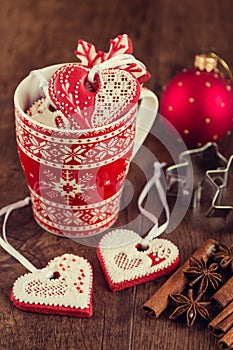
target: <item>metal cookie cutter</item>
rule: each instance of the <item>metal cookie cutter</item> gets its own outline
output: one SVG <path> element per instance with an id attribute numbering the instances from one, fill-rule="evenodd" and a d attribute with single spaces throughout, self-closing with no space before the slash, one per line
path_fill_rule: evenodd
<path id="1" fill-rule="evenodd" d="M 233 155 L 231 155 L 225 169 L 215 170 L 210 170 L 206 172 L 205 180 L 206 188 L 208 187 L 209 192 L 212 193 L 212 200 L 210 208 L 207 212 L 206 216 L 211 217 L 222 217 L 226 218 L 229 213 L 233 208 L 233 200 L 232 196 L 233 182 Z"/>
<path id="2" fill-rule="evenodd" d="M 181 153 L 179 157 L 179 163 L 171 166 L 167 168 L 166 172 L 167 186 L 168 195 L 177 195 L 179 186 L 182 186 L 183 195 L 192 193 L 191 204 L 192 208 L 197 208 L 199 205 L 202 196 L 204 180 L 206 172 L 212 170 L 224 169 L 227 164 L 227 159 L 218 151 L 218 147 L 216 143 L 209 142 L 205 145 L 196 149 L 188 150 Z"/>

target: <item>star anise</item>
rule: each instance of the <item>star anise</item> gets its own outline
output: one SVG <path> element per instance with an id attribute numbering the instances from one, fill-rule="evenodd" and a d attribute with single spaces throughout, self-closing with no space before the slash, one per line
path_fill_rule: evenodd
<path id="1" fill-rule="evenodd" d="M 188 296 L 186 296 L 182 294 L 170 295 L 170 296 L 174 302 L 178 305 L 177 307 L 169 317 L 170 319 L 174 320 L 181 316 L 181 315 L 186 314 L 186 321 L 188 326 L 192 326 L 194 323 L 196 319 L 197 315 L 201 316 L 203 319 L 210 320 L 210 316 L 208 311 L 205 307 L 211 303 L 209 302 L 203 302 L 199 301 L 201 297 L 204 294 L 200 293 L 195 300 L 193 297 L 193 289 L 189 289 L 188 292 Z"/>
<path id="2" fill-rule="evenodd" d="M 198 283 L 200 283 L 199 287 L 199 291 L 200 293 L 204 293 L 207 289 L 209 285 L 210 284 L 213 288 L 215 291 L 218 287 L 220 282 L 222 282 L 222 276 L 218 273 L 215 271 L 219 268 L 217 263 L 211 263 L 208 267 L 207 264 L 202 257 L 200 260 L 193 257 L 191 257 L 189 261 L 190 265 L 189 267 L 182 271 L 192 280 L 189 284 L 190 288 L 194 286 Z"/>
<path id="3" fill-rule="evenodd" d="M 218 247 L 217 251 L 214 253 L 214 257 L 218 262 L 219 260 L 219 265 L 223 268 L 225 268 L 229 266 L 231 269 L 232 272 L 233 270 L 233 244 L 229 247 L 224 244 L 219 244 Z"/>

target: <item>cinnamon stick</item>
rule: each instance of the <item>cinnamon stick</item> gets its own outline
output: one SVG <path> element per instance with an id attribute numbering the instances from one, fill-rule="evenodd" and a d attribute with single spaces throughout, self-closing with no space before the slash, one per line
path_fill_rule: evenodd
<path id="1" fill-rule="evenodd" d="M 213 335 L 220 337 L 222 337 L 232 326 L 233 328 L 233 302 L 232 302 L 220 312 L 209 324 L 208 327 Z"/>
<path id="2" fill-rule="evenodd" d="M 219 340 L 218 344 L 220 349 L 223 350 L 232 350 L 233 348 L 233 327 Z"/>
<path id="3" fill-rule="evenodd" d="M 230 303 L 233 301 L 233 276 L 211 297 L 211 300 L 220 308 L 224 308 Z"/>
<path id="4" fill-rule="evenodd" d="M 184 290 L 187 285 L 189 281 L 183 272 L 189 265 L 189 259 L 183 265 L 179 267 L 175 273 L 159 288 L 154 294 L 143 306 L 145 313 L 150 316 L 154 316 L 157 318 L 167 307 L 169 303 L 169 294 L 176 294 L 180 293 Z M 211 256 L 215 249 L 217 243 L 214 239 L 209 239 L 204 243 L 202 247 L 195 251 L 192 256 L 197 259 L 203 258 L 206 262 L 208 260 L 209 256 Z"/>

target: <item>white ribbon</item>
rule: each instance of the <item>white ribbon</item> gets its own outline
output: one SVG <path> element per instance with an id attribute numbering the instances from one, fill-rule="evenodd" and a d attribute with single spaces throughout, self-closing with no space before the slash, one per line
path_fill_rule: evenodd
<path id="1" fill-rule="evenodd" d="M 2 247 L 4 249 L 12 256 L 17 260 L 28 270 L 32 272 L 37 271 L 39 270 L 33 265 L 22 255 L 14 248 L 10 244 L 7 239 L 6 228 L 7 221 L 10 214 L 13 210 L 21 208 L 28 205 L 30 202 L 30 197 L 26 197 L 25 199 L 19 201 L 12 204 L 6 206 L 0 210 L 0 216 L 5 215 L 2 227 L 2 236 L 3 238 L 0 237 L 0 244 Z"/>
<path id="2" fill-rule="evenodd" d="M 169 207 L 167 202 L 166 195 L 165 191 L 160 179 L 161 175 L 161 169 L 167 164 L 163 163 L 155 162 L 154 165 L 154 172 L 152 178 L 147 182 L 140 195 L 138 199 L 138 207 L 141 213 L 149 219 L 154 224 L 152 228 L 149 232 L 144 239 L 145 245 L 150 241 L 162 234 L 166 229 L 168 227 L 170 215 Z M 156 216 L 141 206 L 146 196 L 152 187 L 155 186 L 160 200 L 163 208 L 164 208 L 166 217 L 166 221 L 159 227 L 158 219 Z"/>
<path id="3" fill-rule="evenodd" d="M 40 84 L 39 85 L 39 90 L 40 88 L 43 92 L 45 96 L 53 107 L 56 109 L 57 109 L 56 107 L 53 103 L 50 97 L 48 90 L 48 81 L 45 77 L 43 73 L 42 73 L 40 69 L 36 70 L 34 70 L 30 72 L 30 74 L 35 76 L 38 80 Z"/>
<path id="4" fill-rule="evenodd" d="M 140 61 L 136 59 L 133 55 L 129 54 L 120 54 L 104 61 L 102 63 L 94 65 L 91 69 L 88 75 L 88 80 L 93 83 L 95 82 L 95 75 L 103 70 L 108 68 L 112 68 L 119 67 L 132 64 L 133 63 L 137 63 L 140 65 L 146 70 L 146 66 Z"/>

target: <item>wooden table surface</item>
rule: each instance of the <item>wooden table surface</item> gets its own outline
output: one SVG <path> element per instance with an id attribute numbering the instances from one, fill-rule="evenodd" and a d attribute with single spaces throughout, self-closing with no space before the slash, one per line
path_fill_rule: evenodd
<path id="1" fill-rule="evenodd" d="M 135 56 L 145 62 L 152 76 L 146 85 L 160 97 L 163 87 L 173 75 L 183 68 L 193 66 L 194 54 L 214 50 L 233 67 L 233 0 L 179 1 L 165 0 L 136 0 L 132 1 L 108 0 L 64 0 L 19 0 L 15 1 L 1 0 L 0 9 L 0 165 L 1 169 L 0 184 L 0 207 L 25 197 L 28 193 L 26 182 L 19 161 L 16 146 L 14 120 L 13 96 L 16 86 L 31 70 L 57 63 L 75 61 L 74 51 L 77 40 L 81 38 L 96 44 L 99 49 L 107 50 L 109 40 L 121 33 L 127 33 L 132 38 Z M 55 236 L 41 229 L 33 219 L 31 208 L 28 207 L 13 213 L 8 225 L 9 239 L 13 246 L 17 249 L 37 267 L 42 269 L 51 258 L 68 252 L 84 256 L 93 264 L 94 272 L 93 316 L 89 319 L 28 313 L 15 308 L 9 298 L 12 284 L 17 277 L 26 272 L 25 268 L 1 248 L 0 259 L 0 349 L 48 350 L 53 349 L 67 349 L 108 350 L 113 349 L 188 350 L 217 349 L 217 344 L 214 338 L 203 325 L 198 323 L 191 327 L 169 320 L 166 311 L 157 320 L 149 318 L 142 312 L 142 306 L 167 278 L 150 282 L 115 293 L 110 292 L 101 271 L 94 248 L 77 243 L 70 239 Z M 191 253 L 210 237 L 228 244 L 232 243 L 233 225 L 232 214 L 225 220 L 217 218 L 206 218 L 202 208 L 194 210 L 190 208 L 182 221 L 174 231 L 162 236 L 172 240 L 180 249 L 181 263 L 190 257 Z M 167 161 L 169 156 L 157 140 L 149 136 L 145 143 L 160 161 Z M 137 210 L 135 197 L 134 202 L 124 209 L 117 224 L 122 225 L 133 218 Z M 133 164 L 128 175 L 137 193 L 144 185 L 145 178 L 136 172 Z M 228 136 L 219 142 L 219 148 L 224 156 L 229 157 L 233 149 L 232 136 Z"/>

